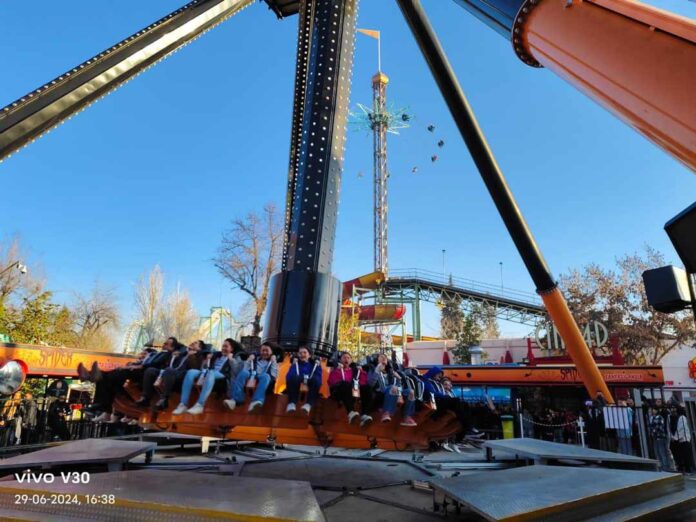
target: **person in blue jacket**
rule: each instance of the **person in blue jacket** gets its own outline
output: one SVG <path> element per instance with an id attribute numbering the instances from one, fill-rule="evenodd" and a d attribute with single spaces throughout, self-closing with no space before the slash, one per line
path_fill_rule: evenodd
<path id="1" fill-rule="evenodd" d="M 445 389 L 442 382 L 444 375 L 442 368 L 438 366 L 432 366 L 422 377 L 425 389 L 425 395 L 429 396 L 430 400 L 434 400 L 436 407 L 436 411 L 433 417 L 436 418 L 447 411 L 452 411 L 456 416 L 463 428 L 462 432 L 458 435 L 457 440 L 461 439 L 464 435 L 472 437 L 480 437 L 482 434 L 472 426 L 470 409 L 466 402 L 459 399 L 452 392 Z"/>
<path id="2" fill-rule="evenodd" d="M 305 404 L 301 408 L 305 414 L 309 414 L 313 405 L 318 397 L 322 382 L 322 368 L 320 362 L 311 358 L 309 350 L 304 346 L 299 348 L 297 355 L 293 360 L 286 377 L 286 388 L 289 398 L 289 402 L 286 409 L 287 413 L 295 412 L 302 384 L 307 387 L 307 396 Z"/>

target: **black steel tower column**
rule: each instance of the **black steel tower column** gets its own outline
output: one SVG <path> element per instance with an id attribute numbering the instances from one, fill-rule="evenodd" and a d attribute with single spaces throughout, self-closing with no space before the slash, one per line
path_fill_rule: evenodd
<path id="1" fill-rule="evenodd" d="M 331 273 L 340 183 L 344 156 L 357 7 L 357 0 L 307 0 L 302 2 L 299 19 L 298 46 L 286 216 L 286 225 L 282 272 L 273 276 L 263 340 L 279 342 L 286 350 L 294 350 L 303 345 L 322 355 L 327 355 L 335 349 L 341 289 L 340 283 Z"/>

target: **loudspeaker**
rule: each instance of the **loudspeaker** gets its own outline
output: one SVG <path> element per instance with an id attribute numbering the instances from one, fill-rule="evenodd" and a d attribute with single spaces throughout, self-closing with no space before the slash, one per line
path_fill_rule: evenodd
<path id="1" fill-rule="evenodd" d="M 696 273 L 696 202 L 666 223 L 665 230 L 675 248 L 687 271 L 692 274 Z"/>
<path id="2" fill-rule="evenodd" d="M 688 283 L 687 274 L 683 269 L 669 265 L 662 267 L 645 271 L 642 275 L 648 301 L 649 305 L 659 312 L 668 313 L 672 313 L 690 307 L 691 301 Z"/>

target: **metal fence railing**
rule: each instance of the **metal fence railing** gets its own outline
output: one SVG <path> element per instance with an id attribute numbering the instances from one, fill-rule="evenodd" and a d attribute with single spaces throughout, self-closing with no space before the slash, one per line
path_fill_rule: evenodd
<path id="1" fill-rule="evenodd" d="M 33 399 L 33 406 L 29 405 L 27 400 L 19 399 L 10 399 L 0 400 L 0 449 L 4 452 L 16 446 L 43 444 L 59 440 L 71 440 L 128 435 L 142 430 L 138 427 L 119 422 L 113 423 L 93 422 L 91 418 L 82 414 L 89 402 L 56 404 L 57 399 L 53 397 L 42 398 Z"/>
<path id="2" fill-rule="evenodd" d="M 579 413 L 559 412 L 548 410 L 534 415 L 525 410 L 517 413 L 517 431 L 520 437 L 534 438 L 561 443 L 575 444 L 594 449 L 644 457 L 657 460 L 663 470 L 691 473 L 696 469 L 696 456 L 693 450 L 693 444 L 696 432 L 688 415 L 684 415 L 680 407 L 663 407 L 606 405 L 590 407 Z"/>

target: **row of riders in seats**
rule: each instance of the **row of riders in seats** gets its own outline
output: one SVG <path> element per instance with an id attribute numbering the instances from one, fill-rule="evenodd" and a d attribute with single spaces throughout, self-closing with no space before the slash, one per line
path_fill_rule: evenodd
<path id="1" fill-rule="evenodd" d="M 110 371 L 102 371 L 95 362 L 90 370 L 80 364 L 77 371 L 81 380 L 96 382 L 95 398 L 91 410 L 103 412 L 94 420 L 112 422 L 119 419 L 113 406 L 115 397 L 127 382 L 140 384 L 141 396 L 135 404 L 143 408 L 150 407 L 156 397 L 154 408 L 159 411 L 168 409 L 171 393 L 180 391 L 180 402 L 171 415 L 199 415 L 204 413 L 206 402 L 215 389 L 226 395 L 223 404 L 231 411 L 244 407 L 249 414 L 260 412 L 268 395 L 274 393 L 279 374 L 279 364 L 286 355 L 278 345 L 270 342 L 263 343 L 257 353 L 247 354 L 237 341 L 227 338 L 219 351 L 212 350 L 202 341 L 194 341 L 187 347 L 178 342 L 176 338 L 169 336 L 160 352 L 148 347 L 140 353 L 137 360 Z M 379 421 L 389 424 L 401 406 L 400 425 L 407 427 L 416 427 L 415 412 L 425 406 L 435 410 L 432 416 L 436 418 L 447 411 L 453 412 L 462 425 L 462 434 L 473 434 L 467 404 L 453 395 L 452 384 L 439 367 L 432 367 L 422 376 L 415 368 L 404 368 L 381 353 L 368 357 L 356 364 L 348 352 L 338 352 L 326 363 L 330 370 L 327 379 L 331 397 L 345 409 L 349 423 L 359 423 L 363 428 L 373 422 L 373 416 L 380 410 Z M 320 360 L 313 357 L 307 347 L 301 347 L 291 357 L 282 392 L 288 395 L 286 413 L 293 414 L 298 411 L 309 416 L 319 396 L 324 380 L 323 369 Z M 193 388 L 198 390 L 196 401 L 190 405 Z"/>

